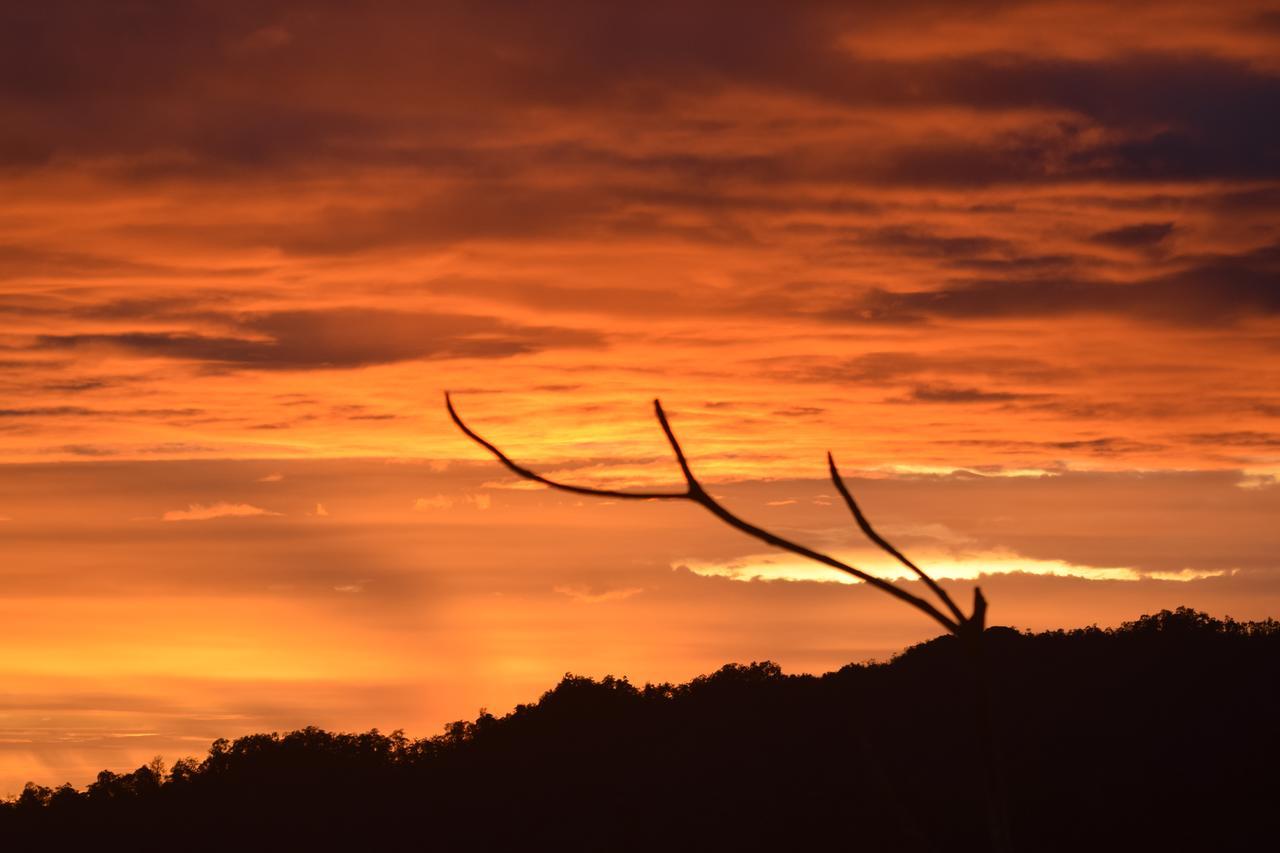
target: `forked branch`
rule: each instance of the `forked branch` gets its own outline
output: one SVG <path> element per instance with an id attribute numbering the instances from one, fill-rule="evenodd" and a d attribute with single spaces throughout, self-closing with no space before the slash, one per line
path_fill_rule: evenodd
<path id="1" fill-rule="evenodd" d="M 935 582 L 932 578 L 874 530 L 846 486 L 837 468 L 832 454 L 828 452 L 827 456 L 831 478 L 837 490 L 841 495 L 860 529 L 872 542 L 895 558 L 919 577 L 949 609 L 958 622 L 962 623 L 968 620 L 943 588 Z"/>
<path id="2" fill-rule="evenodd" d="M 892 555 L 913 571 L 944 604 L 950 612 L 950 617 L 927 600 L 912 594 L 889 582 L 827 555 L 791 541 L 741 519 L 715 500 L 696 479 L 659 401 L 654 400 L 655 414 L 676 458 L 686 483 L 685 491 L 621 491 L 572 485 L 547 478 L 513 461 L 498 448 L 475 432 L 461 419 L 446 391 L 446 406 L 451 419 L 466 436 L 489 451 L 505 466 L 520 477 L 571 493 L 621 499 L 654 500 L 688 500 L 703 507 L 728 525 L 766 543 L 846 573 L 916 608 L 954 634 L 964 633 L 973 628 L 982 629 L 985 606 L 980 591 L 975 590 L 975 611 L 967 618 L 943 590 L 922 570 L 881 537 L 868 523 L 841 479 L 829 453 L 828 460 L 833 481 L 852 512 L 861 530 L 877 545 Z"/>

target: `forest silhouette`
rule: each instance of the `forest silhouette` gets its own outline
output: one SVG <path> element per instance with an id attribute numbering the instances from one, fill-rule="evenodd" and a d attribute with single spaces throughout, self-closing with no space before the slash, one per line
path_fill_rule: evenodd
<path id="1" fill-rule="evenodd" d="M 852 664 L 822 676 L 784 675 L 775 663 L 732 664 L 685 684 L 633 685 L 623 678 L 567 676 L 532 705 L 449 724 L 442 735 L 416 740 L 394 733 L 335 734 L 314 728 L 215 741 L 203 760 L 181 759 L 167 770 L 159 760 L 125 775 L 104 771 L 85 790 L 29 784 L 20 796 L 0 804 L 0 836 L 7 849 L 548 849 L 807 849 L 831 846 L 872 850 L 981 850 L 989 846 L 981 792 L 964 783 L 977 761 L 975 707 L 963 700 L 970 673 L 960 639 L 946 635 L 908 649 L 887 663 Z M 1275 807 L 1280 747 L 1280 621 L 1236 622 L 1181 608 L 1140 618 L 1118 628 L 1022 633 L 998 626 L 986 630 L 994 720 L 1014 842 L 1025 851 L 1251 849 L 1280 832 L 1280 814 Z"/>

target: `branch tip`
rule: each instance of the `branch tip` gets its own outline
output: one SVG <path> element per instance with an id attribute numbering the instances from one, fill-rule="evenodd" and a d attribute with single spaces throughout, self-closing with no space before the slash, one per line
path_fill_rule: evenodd
<path id="1" fill-rule="evenodd" d="M 913 572 L 947 608 L 951 613 L 957 625 L 963 625 L 967 618 L 942 587 L 935 582 L 927 573 L 886 540 L 873 528 L 844 482 L 838 470 L 832 453 L 828 451 L 829 470 L 833 484 L 845 502 L 859 528 L 872 542 Z"/>

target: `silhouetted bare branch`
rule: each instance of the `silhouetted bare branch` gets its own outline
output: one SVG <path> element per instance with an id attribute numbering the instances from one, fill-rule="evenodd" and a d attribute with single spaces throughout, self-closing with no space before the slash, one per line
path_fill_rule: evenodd
<path id="1" fill-rule="evenodd" d="M 959 634 L 971 623 L 921 570 L 907 562 L 951 608 L 956 618 L 949 617 L 928 601 L 910 593 L 889 582 L 827 555 L 781 537 L 739 518 L 715 500 L 695 478 L 659 400 L 654 400 L 655 414 L 677 460 L 687 485 L 685 492 L 619 491 L 578 486 L 558 482 L 545 477 L 514 462 L 495 446 L 468 427 L 455 410 L 449 395 L 446 391 L 446 406 L 450 417 L 463 433 L 490 452 L 509 469 L 521 477 L 567 492 L 613 498 L 633 499 L 687 500 L 700 505 L 727 524 L 772 546 L 797 554 L 855 577 L 923 612 L 952 633 Z M 868 534 L 881 547 L 893 548 L 872 532 Z M 837 483 L 843 495 L 848 493 L 836 475 Z M 905 560 L 895 549 L 890 552 Z M 871 530 L 868 525 L 863 528 L 864 532 Z M 855 510 L 855 519 L 861 514 Z"/>

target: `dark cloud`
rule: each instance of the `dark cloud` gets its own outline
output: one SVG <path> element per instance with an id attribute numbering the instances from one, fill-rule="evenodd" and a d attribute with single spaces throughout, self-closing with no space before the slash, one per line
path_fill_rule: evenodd
<path id="1" fill-rule="evenodd" d="M 51 417 L 83 417 L 100 418 L 133 417 L 154 418 L 189 417 L 203 414 L 203 410 L 194 408 L 150 409 L 143 408 L 110 410 L 106 409 L 97 409 L 75 406 L 46 406 L 44 407 L 12 408 L 0 408 L 0 418 Z"/>
<path id="2" fill-rule="evenodd" d="M 1119 436 L 1106 436 L 1096 438 L 1047 441 L 992 439 L 948 439 L 944 443 L 957 446 L 990 448 L 1021 452 L 1066 451 L 1082 451 L 1095 455 L 1108 456 L 1121 454 L 1155 452 L 1165 449 L 1165 445 L 1139 441 Z"/>
<path id="3" fill-rule="evenodd" d="M 710 191 L 686 201 L 675 198 L 651 204 L 645 182 L 682 181 L 683 175 L 646 175 L 636 181 L 619 183 L 603 180 L 583 163 L 542 162 L 526 150 L 486 154 L 469 152 L 466 157 L 492 157 L 505 163 L 506 175 L 472 174 L 451 175 L 425 194 L 418 192 L 372 204 L 363 197 L 357 205 L 334 203 L 292 219 L 252 225 L 218 225 L 169 221 L 126 227 L 129 237 L 159 241 L 208 242 L 227 248 L 272 248 L 291 256 L 340 256 L 380 250 L 426 249 L 466 242 L 515 242 L 570 238 L 594 240 L 662 237 L 701 243 L 744 245 L 756 242 L 751 230 L 737 221 L 738 210 L 731 214 L 733 200 L 715 199 Z M 547 172 L 572 176 L 572 186 L 538 186 Z M 807 209 L 820 204 L 803 200 L 774 202 L 777 209 Z M 241 268 L 223 275 L 244 275 L 255 271 Z M 745 211 L 764 206 L 749 200 Z"/>
<path id="4" fill-rule="evenodd" d="M 77 279 L 105 276 L 134 275 L 153 273 L 164 268 L 125 260 L 106 258 L 82 253 L 33 249 L 29 247 L 13 245 L 0 245 L 0 280 L 22 277 L 73 277 Z"/>
<path id="5" fill-rule="evenodd" d="M 939 403 L 943 404 L 960 403 L 1000 403 L 1031 399 L 1041 399 L 1049 395 L 985 390 L 971 387 L 961 387 L 934 384 L 914 386 L 906 397 L 892 400 L 889 402 L 908 403 Z"/>
<path id="6" fill-rule="evenodd" d="M 1142 223 L 1129 225 L 1096 233 L 1089 239 L 1099 244 L 1126 249 L 1150 249 L 1164 242 L 1174 229 L 1174 222 L 1163 222 L 1161 223 Z"/>
<path id="7" fill-rule="evenodd" d="M 410 245 L 432 245 L 470 240 L 503 239 L 530 240 L 555 234 L 563 236 L 571 232 L 595 231 L 616 219 L 616 207 L 606 195 L 583 188 L 575 191 L 542 190 L 511 184 L 460 185 L 409 205 L 367 212 L 340 208 L 331 209 L 315 222 L 247 232 L 241 238 L 246 242 L 265 242 L 294 254 L 345 254 L 376 248 Z"/>
<path id="8" fill-rule="evenodd" d="M 9 298 L 0 297 L 0 313 L 20 317 L 67 318 L 79 321 L 116 321 L 153 323 L 157 321 L 188 321 L 218 324 L 225 321 L 236 297 L 232 293 L 200 288 L 186 288 L 180 296 L 174 295 L 148 297 L 104 298 L 87 290 L 77 292 L 68 287 L 67 292 L 14 295 Z"/>
<path id="9" fill-rule="evenodd" d="M 79 319 L 117 321 L 160 320 L 218 320 L 225 316 L 224 312 L 231 305 L 233 298 L 229 293 L 210 292 L 191 289 L 178 296 L 133 297 L 86 304 L 77 304 L 63 308 L 64 312 Z"/>
<path id="10" fill-rule="evenodd" d="M 876 64 L 853 63 L 850 74 L 834 76 L 841 95 L 857 100 L 870 97 L 880 105 L 961 106 L 982 110 L 1055 109 L 1067 111 L 1075 117 L 1026 129 L 1006 131 L 984 141 L 946 137 L 896 148 L 877 164 L 885 181 L 966 186 L 1030 181 L 1097 180 L 1201 180 L 1216 176 L 1249 179 L 1274 179 L 1280 175 L 1275 155 L 1280 139 L 1280 77 L 1239 61 L 1192 54 L 1137 54 L 1090 61 L 1086 60 L 1003 54 Z M 1111 130 L 1100 137 L 1097 127 Z"/>
<path id="11" fill-rule="evenodd" d="M 969 259 L 976 256 L 1013 253 L 1014 245 L 1007 240 L 981 235 L 948 236 L 903 226 L 891 226 L 868 230 L 855 239 L 857 243 L 894 254 L 945 259 Z"/>
<path id="12" fill-rule="evenodd" d="M 1138 320 L 1196 326 L 1230 324 L 1251 318 L 1269 318 L 1280 314 L 1280 243 L 1275 243 L 1238 255 L 1212 255 L 1189 259 L 1182 270 L 1130 284 L 1068 279 L 1018 280 L 975 280 L 928 291 L 890 291 L 874 288 L 847 303 L 816 315 L 831 321 L 910 324 L 935 319 L 960 320 L 1042 317 L 1086 313 L 1115 314 Z"/>
<path id="13" fill-rule="evenodd" d="M 523 278 L 481 281 L 465 278 L 446 278 L 432 281 L 428 287 L 433 294 L 463 296 L 559 312 L 637 316 L 690 316 L 721 315 L 727 312 L 751 313 L 754 293 L 747 291 L 725 292 L 707 289 L 685 292 L 625 286 L 571 286 L 527 280 Z"/>
<path id="14" fill-rule="evenodd" d="M 0 90 L 8 105 L 1 158 L 16 169 L 63 158 L 116 155 L 128 175 L 223 176 L 261 169 L 288 171 L 362 162 L 493 177 L 512 166 L 543 174 L 594 166 L 590 149 L 553 143 L 528 152 L 501 140 L 537 111 L 664 117 L 676 101 L 730 91 L 781 93 L 843 107 L 893 112 L 949 106 L 981 111 L 1038 110 L 1064 114 L 1034 131 L 1007 132 L 983 142 L 944 138 L 840 158 L 845 141 L 821 150 L 788 150 L 786 133 L 754 163 L 680 152 L 631 164 L 632 172 L 711 180 L 752 176 L 758 180 L 839 180 L 964 185 L 1030 180 L 1276 178 L 1280 127 L 1280 76 L 1240 59 L 1183 52 L 1112 54 L 1090 60 L 1016 51 L 885 59 L 852 51 L 841 39 L 891 19 L 939 22 L 974 15 L 975 4 L 759 3 L 648 3 L 636 7 L 575 2 L 487 7 L 450 3 L 375 6 L 191 3 L 119 5 L 52 3 L 7 8 L 0 19 Z M 708 135 L 725 130 L 710 119 L 700 129 Z"/>
<path id="15" fill-rule="evenodd" d="M 38 336 L 35 346 L 39 349 L 61 350 L 100 347 L 120 348 L 141 355 L 200 362 L 212 366 L 260 369 L 304 369 L 349 368 L 419 359 L 500 358 L 552 348 L 600 346 L 601 338 L 593 332 L 551 327 L 521 326 L 482 316 L 351 308 L 343 309 L 284 311 L 222 317 L 244 336 L 215 336 L 186 332 L 125 332 Z"/>
<path id="16" fill-rule="evenodd" d="M 119 385 L 122 380 L 115 378 L 82 378 L 80 379 L 70 379 L 47 382 L 42 385 L 43 390 L 61 394 L 76 394 L 96 391 Z"/>
<path id="17" fill-rule="evenodd" d="M 793 406 L 787 408 L 774 410 L 772 414 L 776 416 L 795 418 L 796 417 L 810 417 L 824 414 L 827 410 L 821 407 L 805 406 Z"/>
<path id="18" fill-rule="evenodd" d="M 1082 450 L 1097 454 L 1105 455 L 1151 452 L 1158 451 L 1165 449 L 1164 445 L 1137 441 L 1120 437 L 1102 437 L 1100 438 L 1050 442 L 1044 443 L 1044 446 L 1054 449 L 1071 451 Z"/>
<path id="19" fill-rule="evenodd" d="M 1271 211 L 1280 208 L 1280 186 L 1262 186 L 1239 190 L 1232 190 L 1211 195 L 1206 200 L 1210 208 L 1217 213 L 1229 215 L 1245 212 Z"/>
<path id="20" fill-rule="evenodd" d="M 871 384 L 894 384 L 906 380 L 931 376 L 999 378 L 1033 382 L 1060 381 L 1066 371 L 1031 358 L 998 357 L 953 351 L 931 353 L 887 351 L 867 353 L 848 359 L 781 358 L 767 359 L 758 362 L 768 374 L 785 381 L 825 382 Z"/>
<path id="21" fill-rule="evenodd" d="M 47 452 L 55 454 L 68 454 L 81 457 L 108 457 L 118 455 L 119 451 L 113 448 L 84 444 L 67 444 L 54 447 L 47 448 Z"/>
<path id="22" fill-rule="evenodd" d="M 78 281 L 88 279 L 112 278 L 167 277 L 198 274 L 203 277 L 224 278 L 249 275 L 264 272 L 264 267 L 186 267 L 158 264 L 82 252 L 53 250 L 8 244 L 0 246 L 0 280 L 26 278 L 48 278 Z M 22 304 L 15 296 L 4 301 L 5 310 L 21 308 Z M 36 298 L 27 296 L 28 303 L 36 303 Z"/>
<path id="23" fill-rule="evenodd" d="M 1269 449 L 1280 448 L 1280 434 L 1251 431 L 1235 431 L 1231 432 L 1197 433 L 1181 437 L 1191 443 L 1235 447 L 1265 448 Z"/>
<path id="24" fill-rule="evenodd" d="M 141 446 L 135 451 L 144 455 L 187 455 L 213 452 L 214 448 L 190 442 L 164 442 L 158 444 Z"/>
<path id="25" fill-rule="evenodd" d="M 1250 26 L 1253 26 L 1280 33 L 1280 10 L 1265 10 L 1257 13 L 1252 16 L 1249 22 Z"/>
<path id="26" fill-rule="evenodd" d="M 96 414 L 94 410 L 82 407 L 62 406 L 50 407 L 13 408 L 0 409 L 0 417 L 31 417 L 54 416 L 83 416 Z"/>
<path id="27" fill-rule="evenodd" d="M 947 262 L 946 266 L 959 270 L 981 272 L 990 275 L 1007 275 L 1013 277 L 1060 275 L 1066 274 L 1081 263 L 1081 258 L 1064 254 L 1047 254 L 1045 255 L 1016 255 L 996 258 L 962 257 Z"/>
<path id="28" fill-rule="evenodd" d="M 333 416 L 350 420 L 392 420 L 398 418 L 397 414 L 375 412 L 369 411 L 369 407 L 358 404 L 348 404 L 331 407 L 330 411 Z"/>

